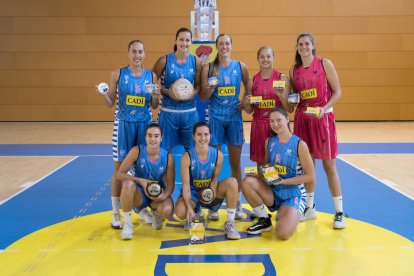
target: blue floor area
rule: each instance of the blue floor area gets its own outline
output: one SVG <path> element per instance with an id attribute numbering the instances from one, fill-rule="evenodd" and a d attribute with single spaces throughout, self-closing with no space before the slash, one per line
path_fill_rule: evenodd
<path id="1" fill-rule="evenodd" d="M 0 144 L 0 156 L 81 156 L 85 155 L 89 156 L 94 155 L 112 155 L 112 146 L 109 144 Z M 339 154 L 414 154 L 414 143 L 339 143 Z M 242 153 L 249 154 L 249 144 L 245 144 L 243 147 Z M 173 153 L 181 153 L 184 149 L 181 147 L 176 147 Z M 223 146 L 223 152 L 226 153 L 226 148 Z"/>
<path id="2" fill-rule="evenodd" d="M 68 220 L 76 216 L 80 216 L 111 210 L 109 182 L 113 168 L 112 156 L 80 156 L 60 169 L 43 179 L 38 183 L 0 206 L 0 250 L 4 249 L 12 243 L 28 234 L 53 224 Z M 387 229 L 414 241 L 414 229 L 407 219 L 414 217 L 414 201 L 384 185 L 377 180 L 346 163 L 338 159 L 337 164 L 343 188 L 345 212 L 352 218 L 373 224 Z M 26 156 L 35 155 L 74 155 L 74 151 L 81 155 L 102 155 L 102 151 L 110 151 L 110 145 L 97 145 L 88 149 L 89 145 L 33 145 L 14 145 L 5 152 L 6 145 L 0 145 L 0 155 L 22 155 Z M 332 201 L 321 162 L 317 162 L 316 175 L 317 180 L 316 197 L 315 201 L 318 211 L 332 213 L 334 209 Z M 383 149 L 383 153 L 390 153 L 393 144 L 366 144 L 365 147 L 378 147 Z M 181 183 L 178 166 L 176 166 L 176 177 L 177 185 L 172 198 L 176 199 L 180 193 Z M 225 155 L 224 166 L 220 179 L 230 176 L 227 155 Z M 245 154 L 242 158 L 242 167 L 254 165 Z M 182 149 L 178 149 L 173 152 L 178 165 Z M 403 146 L 398 150 L 409 150 L 414 153 L 411 143 L 409 147 Z M 356 152 L 359 146 L 355 150 L 349 149 L 350 152 Z M 23 149 L 30 149 L 29 153 Z"/>

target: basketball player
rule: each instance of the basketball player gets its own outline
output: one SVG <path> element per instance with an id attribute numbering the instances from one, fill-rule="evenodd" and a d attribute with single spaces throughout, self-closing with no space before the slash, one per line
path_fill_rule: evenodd
<path id="1" fill-rule="evenodd" d="M 294 90 L 300 92 L 300 102 L 297 107 L 294 120 L 294 133 L 306 142 L 312 155 L 313 160 L 318 159 L 322 160 L 324 169 L 327 176 L 329 186 L 333 199 L 336 212 L 333 224 L 333 229 L 342 229 L 346 227 L 342 201 L 341 185 L 338 173 L 336 167 L 336 158 L 338 151 L 335 122 L 333 110 L 333 106 L 340 98 L 342 93 L 337 73 L 331 61 L 315 55 L 314 37 L 308 33 L 303 33 L 298 36 L 297 40 L 295 61 L 296 59 L 296 63 L 290 70 L 290 79 Z M 308 196 L 308 203 L 301 220 L 316 219 L 316 214 L 314 199 L 315 181 L 305 183 Z M 306 112 L 311 107 L 318 108 L 319 114 L 310 114 Z"/>
<path id="2" fill-rule="evenodd" d="M 276 227 L 276 234 L 280 239 L 285 240 L 289 239 L 294 232 L 300 220 L 301 216 L 306 204 L 306 192 L 303 183 L 313 181 L 315 177 L 314 169 L 311 156 L 305 142 L 291 132 L 289 128 L 289 120 L 287 111 L 281 108 L 277 108 L 270 112 L 270 127 L 274 134 L 266 140 L 265 145 L 266 149 L 265 156 L 265 162 L 274 165 L 281 180 L 272 185 L 267 184 L 267 180 L 260 173 L 261 177 L 251 176 L 247 176 L 244 181 L 243 188 L 243 194 L 259 218 L 258 221 L 247 229 L 248 234 L 258 234 L 264 231 L 270 231 L 272 227 L 272 222 L 265 209 L 265 205 L 272 211 L 278 211 L 278 217 Z"/>
<path id="3" fill-rule="evenodd" d="M 152 72 L 144 67 L 143 62 L 145 58 L 145 51 L 143 42 L 139 40 L 132 40 L 128 46 L 128 54 L 129 66 L 114 70 L 111 74 L 108 93 L 104 94 L 100 94 L 107 106 L 112 107 L 116 104 L 114 127 L 112 140 L 113 146 L 114 171 L 111 182 L 112 208 L 113 212 L 111 226 L 117 230 L 123 227 L 119 211 L 120 195 L 122 186 L 120 181 L 116 179 L 116 174 L 122 162 L 131 148 L 139 144 L 145 144 L 145 129 L 151 123 L 152 115 L 150 109 L 150 105 L 154 110 L 158 105 L 158 98 L 160 95 L 160 91 L 158 87 L 151 93 L 146 93 L 146 85 L 155 83 L 157 79 L 156 75 Z M 148 215 L 144 211 L 143 219 L 149 220 Z"/>
<path id="4" fill-rule="evenodd" d="M 249 77 L 248 69 L 246 65 L 236 60 L 231 59 L 232 44 L 232 40 L 230 36 L 226 34 L 220 34 L 216 40 L 217 55 L 214 61 L 208 64 L 203 65 L 201 86 L 202 84 L 202 89 L 199 97 L 204 101 L 209 100 L 209 103 L 206 117 L 212 133 L 211 141 L 211 145 L 219 149 L 223 144 L 227 144 L 228 148 L 230 165 L 232 176 L 237 179 L 239 192 L 241 195 L 241 187 L 242 181 L 240 163 L 242 147 L 244 140 L 242 114 L 241 115 L 242 104 L 239 99 L 240 93 L 241 83 L 246 87 Z M 240 202 L 238 201 L 237 206 L 236 219 L 244 219 L 244 214 Z M 219 85 L 209 85 L 209 79 L 214 76 L 219 79 Z"/>
<path id="5" fill-rule="evenodd" d="M 220 208 L 224 199 L 226 199 L 227 209 L 227 220 L 224 227 L 225 233 L 228 239 L 240 239 L 240 235 L 236 229 L 235 224 L 235 217 L 238 194 L 238 187 L 236 179 L 232 177 L 227 178 L 221 181 L 217 181 L 222 168 L 223 158 L 223 154 L 216 148 L 209 146 L 211 134 L 208 124 L 204 122 L 199 122 L 194 126 L 193 135 L 195 146 L 184 153 L 181 159 L 182 194 L 176 202 L 176 215 L 181 219 L 187 219 L 187 221 L 194 217 L 196 213 L 199 213 L 202 207 L 209 209 L 209 215 L 213 212 L 217 212 Z M 213 192 L 214 198 L 210 203 L 204 203 L 200 202 L 199 194 L 200 190 L 207 187 L 211 188 Z M 212 219 L 219 219 L 218 216 Z"/>
<path id="6" fill-rule="evenodd" d="M 250 143 L 250 159 L 259 165 L 263 165 L 265 162 L 265 149 L 264 145 L 266 140 L 270 135 L 269 113 L 276 107 L 282 107 L 289 112 L 293 112 L 293 106 L 288 103 L 288 95 L 290 91 L 290 86 L 289 79 L 283 74 L 276 70 L 273 66 L 275 57 L 274 52 L 271 47 L 265 46 L 259 48 L 257 55 L 257 59 L 261 70 L 248 82 L 246 96 L 243 101 L 243 105 L 246 112 L 250 114 L 253 112 L 253 119 L 251 124 Z M 251 96 L 262 96 L 262 101 L 257 104 L 252 104 L 250 101 Z M 285 87 L 279 89 L 275 88 L 274 83 L 276 81 L 285 81 Z"/>
<path id="7" fill-rule="evenodd" d="M 166 150 L 159 147 L 162 139 L 162 130 L 158 124 L 152 123 L 147 127 L 145 137 L 146 145 L 140 145 L 132 148 L 122 163 L 118 172 L 117 177 L 122 183 L 121 199 L 124 222 L 124 226 L 121 235 L 121 239 L 132 239 L 133 235 L 133 227 L 131 217 L 131 212 L 132 208 L 137 211 L 150 206 L 153 215 L 152 228 L 158 230 L 162 228 L 163 223 L 163 219 L 168 218 L 174 213 L 173 201 L 171 197 L 175 186 L 175 172 L 173 155 Z M 155 197 L 148 194 L 147 188 L 147 184 L 154 181 L 158 183 L 161 189 L 161 193 Z M 135 175 L 127 174 L 131 167 L 134 168 Z"/>
<path id="8" fill-rule="evenodd" d="M 192 41 L 192 34 L 190 30 L 186 28 L 180 28 L 176 34 L 176 39 L 173 52 L 159 58 L 152 69 L 161 80 L 162 106 L 158 115 L 158 122 L 162 128 L 164 133 L 164 137 L 161 146 L 169 151 L 177 145 L 181 144 L 187 149 L 193 146 L 192 131 L 194 124 L 199 121 L 198 114 L 196 107 L 196 101 L 193 96 L 190 100 L 180 101 L 173 93 L 171 87 L 174 82 L 180 78 L 185 78 L 191 82 L 194 86 L 195 90 L 198 90 L 201 68 L 201 61 L 196 57 L 188 52 Z"/>

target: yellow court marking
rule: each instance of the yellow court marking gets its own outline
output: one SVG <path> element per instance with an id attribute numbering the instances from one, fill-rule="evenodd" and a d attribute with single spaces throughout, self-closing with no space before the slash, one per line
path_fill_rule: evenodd
<path id="1" fill-rule="evenodd" d="M 111 212 L 103 212 L 59 223 L 33 233 L 17 241 L 0 254 L 0 275 L 20 275 L 24 274 L 37 275 L 133 275 L 153 275 L 158 256 L 167 256 L 167 260 L 174 259 L 170 256 L 193 255 L 268 255 L 278 275 L 406 275 L 414 270 L 414 244 L 407 239 L 385 229 L 356 220 L 348 219 L 346 230 L 332 230 L 332 215 L 318 212 L 318 220 L 304 222 L 300 224 L 297 231 L 289 241 L 281 241 L 276 239 L 273 231 L 264 233 L 260 236 L 233 241 L 225 240 L 199 245 L 183 245 L 160 249 L 162 241 L 189 239 L 188 232 L 181 228 L 164 225 L 163 231 L 152 230 L 151 226 L 139 221 L 134 222 L 135 235 L 131 241 L 120 240 L 120 230 L 114 230 L 109 227 Z M 168 275 L 264 275 L 264 266 L 259 262 L 227 263 L 166 263 L 165 270 Z M 207 231 L 207 236 L 223 236 L 222 228 L 226 217 L 225 211 L 220 209 L 220 221 L 210 222 L 207 227 L 216 231 Z M 239 231 L 244 231 L 252 222 L 236 222 Z M 178 222 L 167 222 L 172 226 Z"/>

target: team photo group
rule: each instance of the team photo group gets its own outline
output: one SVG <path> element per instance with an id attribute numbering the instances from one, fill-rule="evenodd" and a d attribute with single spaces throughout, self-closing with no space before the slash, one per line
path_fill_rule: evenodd
<path id="1" fill-rule="evenodd" d="M 253 235 L 272 230 L 275 223 L 275 236 L 282 240 L 287 240 L 293 235 L 300 221 L 316 219 L 317 214 L 314 202 L 315 181 L 315 159 L 322 160 L 334 207 L 333 229 L 342 229 L 346 227 L 340 180 L 336 166 L 338 151 L 333 107 L 340 98 L 342 93 L 337 73 L 331 61 L 316 55 L 314 36 L 309 33 L 301 33 L 292 44 L 297 49 L 292 54 L 292 65 L 287 75 L 280 72 L 274 67 L 276 55 L 270 46 L 261 46 L 256 53 L 260 71 L 250 77 L 248 67 L 242 62 L 231 58 L 232 48 L 232 35 L 220 34 L 216 39 L 217 54 L 212 62 L 203 62 L 189 51 L 193 38 L 190 29 L 181 28 L 176 32 L 173 52 L 161 56 L 149 70 L 144 66 L 145 46 L 143 41 L 134 40 L 130 42 L 127 49 L 129 64 L 112 72 L 108 84 L 102 83 L 96 87 L 97 92 L 109 108 L 116 107 L 112 140 L 114 167 L 111 183 L 112 217 L 111 227 L 120 230 L 121 239 L 132 240 L 134 233 L 132 218 L 133 211 L 138 214 L 138 218 L 152 225 L 152 229 L 162 229 L 164 219 L 174 216 L 183 221 L 184 228 L 189 228 L 189 222 L 193 219 L 205 216 L 203 208 L 208 210 L 207 220 L 219 220 L 218 212 L 224 202 L 227 216 L 224 226 L 224 235 L 232 241 L 241 237 L 235 221 L 245 219 L 241 203 L 242 195 L 252 208 L 251 216 L 256 220 L 244 231 Z M 242 112 L 252 115 L 250 138 L 250 160 L 257 164 L 242 175 L 241 159 L 244 136 Z M 232 177 L 220 178 L 225 158 L 221 150 L 223 145 L 227 145 L 229 165 Z M 182 184 L 181 193 L 177 199 L 172 197 L 176 184 L 176 168 L 178 166 Z M 199 118 L 196 95 L 204 102 L 208 102 L 205 118 Z M 181 144 L 185 150 L 176 165 L 172 152 L 173 148 Z M 294 112 L 293 130 L 290 128 L 289 115 Z M 272 217 L 268 212 L 278 212 Z"/>

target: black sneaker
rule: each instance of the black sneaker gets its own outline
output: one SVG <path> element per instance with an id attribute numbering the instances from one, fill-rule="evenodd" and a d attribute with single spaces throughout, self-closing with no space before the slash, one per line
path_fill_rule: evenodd
<path id="1" fill-rule="evenodd" d="M 270 217 L 268 217 L 266 218 L 262 217 L 257 220 L 259 221 L 252 225 L 247 229 L 247 233 L 250 234 L 259 234 L 265 231 L 270 231 L 272 228 L 272 223 Z"/>

